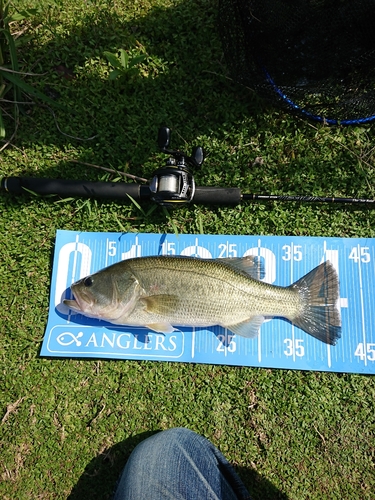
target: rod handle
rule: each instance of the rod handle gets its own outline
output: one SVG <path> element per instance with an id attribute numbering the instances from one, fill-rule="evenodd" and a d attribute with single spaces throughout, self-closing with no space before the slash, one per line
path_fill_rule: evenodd
<path id="1" fill-rule="evenodd" d="M 196 186 L 193 202 L 197 204 L 212 205 L 236 205 L 240 203 L 242 199 L 241 190 L 238 188 L 207 187 L 202 187 Z"/>
<path id="2" fill-rule="evenodd" d="M 43 178 L 15 177 L 8 177 L 1 180 L 0 187 L 8 192 L 15 194 L 22 194 L 28 190 L 40 195 L 49 195 L 53 194 L 65 197 L 86 197 L 112 199 L 127 199 L 127 194 L 136 200 L 146 199 L 150 197 L 149 187 L 133 183 L 108 182 L 75 180 L 51 179 Z"/>

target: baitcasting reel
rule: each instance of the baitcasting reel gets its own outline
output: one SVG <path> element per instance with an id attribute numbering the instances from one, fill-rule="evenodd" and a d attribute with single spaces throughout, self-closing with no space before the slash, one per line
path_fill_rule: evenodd
<path id="1" fill-rule="evenodd" d="M 195 183 L 192 171 L 193 167 L 200 167 L 204 160 L 204 155 L 203 148 L 199 146 L 193 148 L 191 157 L 182 152 L 168 149 L 170 144 L 170 129 L 167 127 L 160 127 L 158 134 L 158 143 L 160 150 L 170 156 L 165 166 L 160 168 L 155 171 L 149 186 L 151 199 L 160 205 L 171 207 L 179 203 L 179 205 L 189 203 L 193 200 L 195 193 Z"/>

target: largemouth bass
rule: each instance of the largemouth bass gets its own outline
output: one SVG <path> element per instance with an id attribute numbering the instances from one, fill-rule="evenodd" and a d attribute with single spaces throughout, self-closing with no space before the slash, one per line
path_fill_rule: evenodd
<path id="1" fill-rule="evenodd" d="M 69 308 L 84 315 L 104 320 L 118 325 L 143 326 L 158 332 L 169 333 L 175 330 L 174 326 L 201 327 L 220 325 L 239 335 L 252 338 L 257 335 L 262 324 L 266 318 L 279 317 L 284 318 L 314 337 L 325 343 L 334 345 L 341 335 L 341 318 L 338 306 L 339 284 L 337 273 L 330 262 L 324 262 L 290 286 L 285 287 L 270 285 L 259 280 L 259 258 L 251 256 L 231 259 L 205 259 L 177 256 L 152 256 L 128 259 L 112 265 L 73 284 L 71 288 L 75 300 L 63 300 Z"/>

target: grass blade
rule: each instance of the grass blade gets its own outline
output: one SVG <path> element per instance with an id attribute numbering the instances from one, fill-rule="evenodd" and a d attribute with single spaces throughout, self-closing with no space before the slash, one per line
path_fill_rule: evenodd
<path id="1" fill-rule="evenodd" d="M 162 206 L 162 209 L 165 215 L 172 227 L 175 235 L 177 237 L 179 236 L 179 232 L 177 227 L 170 214 L 168 210 L 165 206 Z"/>
<path id="2" fill-rule="evenodd" d="M 27 19 L 34 16 L 35 15 L 39 12 L 39 9 L 35 8 L 31 8 L 33 9 L 29 9 L 21 11 L 6 17 L 7 18 L 3 21 L 7 24 L 12 23 L 10 22 L 21 21 Z"/>
<path id="3" fill-rule="evenodd" d="M 105 51 L 104 54 L 107 59 L 112 66 L 116 68 L 121 69 L 121 64 L 117 56 L 111 52 Z"/>
<path id="4" fill-rule="evenodd" d="M 31 95 L 39 99 L 45 103 L 62 110 L 66 112 L 68 111 L 74 113 L 74 110 L 69 110 L 65 107 L 61 105 L 47 96 L 42 92 L 30 85 L 25 82 L 16 74 L 3 71 L 0 66 L 0 75 L 5 79 L 11 82 L 15 86 L 27 94 Z"/>
<path id="5" fill-rule="evenodd" d="M 11 34 L 8 30 L 4 29 L 3 32 L 8 44 L 8 48 L 10 57 L 11 65 L 13 71 L 19 71 L 19 67 L 17 55 L 16 48 L 13 36 Z M 21 96 L 19 86 L 15 86 L 14 89 L 14 93 L 15 101 L 21 101 Z"/>
<path id="6" fill-rule="evenodd" d="M 0 111 L 0 139 L 4 139 L 6 135 L 5 127 L 2 115 L 1 108 Z"/>
<path id="7" fill-rule="evenodd" d="M 133 67 L 142 62 L 146 59 L 146 56 L 144 55 L 140 55 L 131 59 L 128 65 L 130 69 L 132 67 Z"/>
<path id="8" fill-rule="evenodd" d="M 127 53 L 124 49 L 120 49 L 120 59 L 122 68 L 126 70 L 130 65 L 128 64 L 129 58 L 128 54 Z"/>
<path id="9" fill-rule="evenodd" d="M 128 198 L 129 198 L 132 202 L 141 212 L 144 216 L 146 216 L 145 212 L 141 206 L 139 204 L 132 196 L 127 193 Z"/>
<path id="10" fill-rule="evenodd" d="M 122 75 L 123 73 L 123 71 L 119 69 L 114 69 L 116 70 L 111 71 L 109 75 L 109 80 L 115 80 L 117 77 Z"/>

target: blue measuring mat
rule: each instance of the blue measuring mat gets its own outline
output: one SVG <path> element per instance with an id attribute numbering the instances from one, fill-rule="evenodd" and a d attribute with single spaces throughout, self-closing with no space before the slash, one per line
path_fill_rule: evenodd
<path id="1" fill-rule="evenodd" d="M 375 374 L 375 323 L 374 319 L 375 275 L 375 239 L 324 238 L 316 237 L 208 235 L 112 233 L 57 231 L 51 286 L 49 316 L 40 356 L 54 357 L 166 361 L 204 363 L 258 367 Z M 287 286 L 294 282 L 324 261 L 330 261 L 337 271 L 340 279 L 340 305 L 342 321 L 341 337 L 335 346 L 328 345 L 307 334 L 287 321 L 276 318 L 264 322 L 257 337 L 253 339 L 239 336 L 219 326 L 199 328 L 181 328 L 169 334 L 158 333 L 142 327 L 119 326 L 71 312 L 62 302 L 64 298 L 72 298 L 70 284 L 105 267 L 125 259 L 152 255 L 184 255 L 205 258 L 223 258 L 253 255 L 261 259 L 264 270 L 263 281 L 276 285 Z"/>

